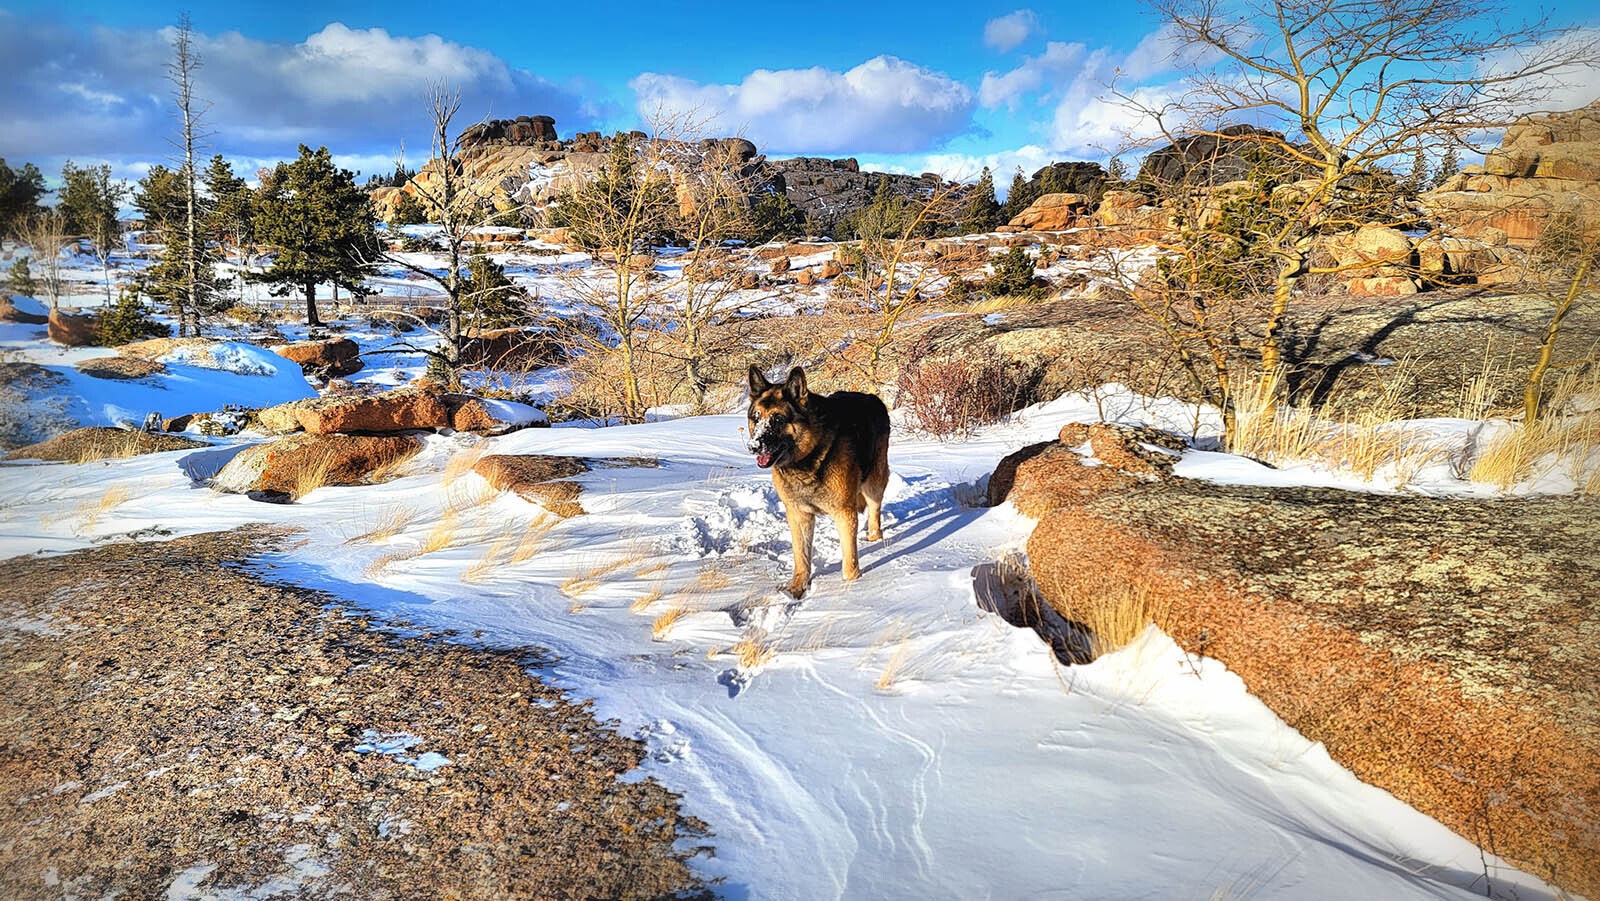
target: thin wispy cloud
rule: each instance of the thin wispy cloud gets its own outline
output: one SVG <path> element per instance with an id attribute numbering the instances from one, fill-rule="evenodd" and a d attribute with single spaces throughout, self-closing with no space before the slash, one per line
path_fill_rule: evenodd
<path id="1" fill-rule="evenodd" d="M 983 36 L 985 45 L 1001 53 L 1008 52 L 1018 46 L 1038 32 L 1040 28 L 1039 17 L 1032 9 L 1019 9 L 1003 16 L 992 19 L 985 24 Z"/>

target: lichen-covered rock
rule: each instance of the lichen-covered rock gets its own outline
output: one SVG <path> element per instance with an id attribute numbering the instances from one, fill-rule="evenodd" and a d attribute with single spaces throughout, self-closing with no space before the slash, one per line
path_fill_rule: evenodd
<path id="1" fill-rule="evenodd" d="M 54 309 L 49 312 L 47 319 L 47 333 L 50 341 L 68 347 L 83 347 L 96 345 L 98 338 L 98 318 L 91 314 L 72 314 L 59 309 Z"/>
<path id="2" fill-rule="evenodd" d="M 1086 224 L 1090 200 L 1087 195 L 1079 193 L 1050 193 L 1039 197 L 1007 223 L 1010 227 L 1028 230 L 1062 230 Z"/>
<path id="3" fill-rule="evenodd" d="M 1312 489 L 1227 486 L 1181 479 L 1138 481 L 1104 467 L 1084 467 L 1077 455 L 1058 443 L 1019 466 L 1010 500 L 1041 521 L 1027 544 L 1030 565 L 1041 594 L 1067 619 L 1084 599 L 1137 591 L 1163 611 L 1161 625 L 1185 650 L 1219 659 L 1273 710 L 1353 772 L 1472 839 L 1493 842 L 1495 852 L 1571 891 L 1595 897 L 1600 885 L 1600 696 L 1600 613 L 1590 589 L 1600 578 L 1600 498 L 1445 500 Z"/>
<path id="4" fill-rule="evenodd" d="M 212 487 L 230 493 L 275 492 L 298 498 L 317 486 L 366 484 L 379 474 L 421 451 L 422 442 L 407 436 L 298 434 L 246 448 L 235 455 L 213 480 Z"/>
<path id="5" fill-rule="evenodd" d="M 363 366 L 358 345 L 348 337 L 323 341 L 312 341 L 281 345 L 273 348 L 274 352 L 300 365 L 303 373 L 322 378 L 350 375 L 361 370 Z"/>
<path id="6" fill-rule="evenodd" d="M 81 361 L 74 366 L 78 371 L 95 378 L 115 380 L 134 380 L 161 374 L 167 370 L 161 361 L 115 356 L 97 358 Z"/>
<path id="7" fill-rule="evenodd" d="M 403 389 L 367 395 L 336 395 L 297 401 L 264 409 L 256 415 L 263 428 L 280 433 L 299 429 L 315 434 L 387 433 L 451 428 L 450 409 L 439 395 L 424 390 Z"/>
<path id="8" fill-rule="evenodd" d="M 578 501 L 582 489 L 579 483 L 564 480 L 589 471 L 589 463 L 583 458 L 568 456 L 524 454 L 520 455 L 489 455 L 478 460 L 473 469 L 496 489 L 513 492 L 524 499 L 537 504 L 564 518 L 581 515 L 585 512 Z"/>
<path id="9" fill-rule="evenodd" d="M 151 453 L 207 447 L 206 443 L 172 435 L 108 427 L 86 427 L 73 430 L 38 443 L 17 448 L 6 454 L 5 459 L 32 459 L 50 461 L 79 463 L 103 459 L 119 459 Z"/>

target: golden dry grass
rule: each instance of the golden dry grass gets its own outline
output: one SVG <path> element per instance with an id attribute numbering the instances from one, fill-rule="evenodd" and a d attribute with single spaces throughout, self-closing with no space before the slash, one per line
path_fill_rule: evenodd
<path id="1" fill-rule="evenodd" d="M 476 465 L 487 453 L 487 445 L 477 444 L 455 453 L 447 460 L 442 475 L 442 482 L 448 488 L 473 469 Z"/>
<path id="2" fill-rule="evenodd" d="M 1479 449 L 1468 475 L 1471 480 L 1492 485 L 1504 492 L 1529 479 L 1548 475 L 1565 476 L 1573 482 L 1578 493 L 1588 495 L 1600 493 L 1600 367 L 1583 373 L 1567 374 L 1551 381 L 1545 395 L 1545 409 L 1550 412 L 1532 423 L 1514 423 L 1503 429 Z"/>
<path id="3" fill-rule="evenodd" d="M 985 298 L 969 305 L 966 309 L 970 313 L 979 315 L 1010 310 L 1038 303 L 1038 301 L 1025 296 L 1015 295 L 1003 295 L 996 297 Z"/>
<path id="4" fill-rule="evenodd" d="M 492 543 L 481 557 L 466 568 L 460 577 L 462 581 L 475 583 L 486 580 L 496 569 L 500 567 L 513 549 L 518 536 L 513 533 L 506 533 Z"/>
<path id="5" fill-rule="evenodd" d="M 297 501 L 305 497 L 317 489 L 327 485 L 335 462 L 334 456 L 330 453 L 322 453 L 315 456 L 306 464 L 296 468 L 290 492 L 292 498 Z"/>
<path id="6" fill-rule="evenodd" d="M 701 565 L 696 578 L 695 588 L 698 592 L 705 593 L 723 590 L 733 585 L 733 580 L 726 570 L 724 562 L 720 557 L 708 557 Z"/>
<path id="7" fill-rule="evenodd" d="M 656 641 L 666 641 L 673 628 L 689 611 L 686 605 L 680 603 L 659 614 L 652 622 L 652 639 Z"/>
<path id="8" fill-rule="evenodd" d="M 901 676 L 910 645 L 909 639 L 902 639 L 891 654 L 885 666 L 875 682 L 875 690 L 882 692 L 891 690 Z"/>
<path id="9" fill-rule="evenodd" d="M 414 556 L 420 556 L 439 551 L 451 546 L 458 534 L 458 523 L 453 512 L 447 510 L 439 521 L 430 529 Z"/>
<path id="10" fill-rule="evenodd" d="M 378 516 L 372 527 L 367 531 L 346 539 L 345 544 L 358 544 L 378 542 L 399 535 L 418 515 L 416 508 L 393 506 L 384 509 Z"/>
<path id="11" fill-rule="evenodd" d="M 114 436 L 97 438 L 93 441 L 85 443 L 71 461 L 74 465 L 105 459 L 121 459 L 135 456 L 143 452 L 142 433 L 129 430 Z"/>
<path id="12" fill-rule="evenodd" d="M 630 543 L 621 555 L 609 560 L 604 560 L 588 565 L 577 574 L 564 581 L 560 587 L 561 591 L 569 597 L 579 597 L 596 587 L 608 576 L 621 570 L 636 566 L 650 555 L 651 547 L 647 542 L 634 541 Z"/>
<path id="13" fill-rule="evenodd" d="M 125 486 L 115 485 L 109 488 L 98 497 L 86 500 L 78 507 L 78 514 L 84 518 L 79 530 L 86 531 L 93 529 L 103 515 L 128 500 L 131 496 Z"/>
<path id="14" fill-rule="evenodd" d="M 746 636 L 733 645 L 731 650 L 741 668 L 747 670 L 753 670 L 761 668 L 775 658 L 776 650 L 772 645 L 764 641 Z"/>
<path id="15" fill-rule="evenodd" d="M 549 532 L 560 522 L 559 518 L 550 514 L 541 514 L 522 530 L 518 543 L 508 559 L 508 563 L 515 565 L 529 560 L 541 550 L 545 548 Z"/>
<path id="16" fill-rule="evenodd" d="M 664 586 L 658 584 L 634 600 L 630 605 L 630 612 L 637 614 L 642 614 L 664 595 Z"/>

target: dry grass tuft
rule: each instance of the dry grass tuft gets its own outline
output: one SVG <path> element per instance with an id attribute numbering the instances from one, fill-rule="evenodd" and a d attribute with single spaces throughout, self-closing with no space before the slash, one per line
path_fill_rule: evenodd
<path id="1" fill-rule="evenodd" d="M 666 641 L 673 628 L 689 611 L 686 605 L 679 603 L 660 614 L 652 621 L 652 639 L 656 641 Z"/>
<path id="2" fill-rule="evenodd" d="M 875 690 L 885 692 L 891 690 L 901 675 L 910 644 L 909 639 L 903 639 L 897 645 L 875 683 Z"/>
<path id="3" fill-rule="evenodd" d="M 664 592 L 663 586 L 658 584 L 651 589 L 634 600 L 630 605 L 630 613 L 641 614 L 662 597 Z"/>
<path id="4" fill-rule="evenodd" d="M 290 495 L 296 502 L 317 489 L 327 485 L 331 476 L 335 460 L 331 453 L 323 453 L 317 455 L 305 465 L 299 467 L 295 470 Z"/>
<path id="5" fill-rule="evenodd" d="M 446 511 L 439 521 L 431 528 L 414 556 L 420 556 L 446 549 L 452 545 L 458 535 L 458 524 L 453 511 Z"/>
<path id="6" fill-rule="evenodd" d="M 83 445 L 70 461 L 76 464 L 81 464 L 104 459 L 121 459 L 136 456 L 144 451 L 143 441 L 144 437 L 142 433 L 130 430 L 119 430 L 120 434 L 99 437 Z"/>
<path id="7" fill-rule="evenodd" d="M 476 465 L 487 453 L 487 446 L 479 444 L 467 448 L 454 454 L 447 460 L 442 476 L 442 482 L 447 488 L 455 483 L 464 475 L 472 471 Z"/>
<path id="8" fill-rule="evenodd" d="M 124 486 L 114 484 L 97 498 L 87 500 L 79 506 L 78 512 L 84 519 L 79 531 L 87 531 L 93 529 L 100 517 L 130 499 L 130 494 Z"/>
<path id="9" fill-rule="evenodd" d="M 761 668 L 775 658 L 776 650 L 772 645 L 757 639 L 746 637 L 735 643 L 731 649 L 737 660 L 739 666 L 746 670 L 755 670 Z"/>
<path id="10" fill-rule="evenodd" d="M 694 587 L 697 592 L 706 593 L 724 590 L 732 586 L 733 580 L 724 568 L 724 563 L 721 558 L 712 556 L 708 558 L 701 564 Z"/>
<path id="11" fill-rule="evenodd" d="M 561 586 L 562 592 L 570 597 L 579 597 L 596 587 L 608 576 L 620 570 L 636 566 L 650 555 L 652 548 L 648 542 L 636 541 L 631 543 L 622 555 L 609 561 L 597 563 L 565 581 Z"/>
<path id="12" fill-rule="evenodd" d="M 1588 372 L 1565 375 L 1551 382 L 1545 394 L 1545 409 L 1550 412 L 1532 423 L 1515 423 L 1489 440 L 1477 454 L 1469 473 L 1471 480 L 1493 485 L 1504 492 L 1527 480 L 1562 474 L 1572 481 L 1578 494 L 1592 495 L 1600 492 L 1600 368 L 1591 368 Z"/>
<path id="13" fill-rule="evenodd" d="M 510 556 L 508 562 L 514 565 L 527 561 L 544 548 L 548 534 L 560 520 L 551 514 L 541 514 L 523 530 L 516 547 Z"/>
<path id="14" fill-rule="evenodd" d="M 1003 295 L 981 299 L 967 306 L 967 312 L 979 315 L 1005 311 L 1027 306 L 1039 304 L 1037 300 L 1023 295 Z"/>
<path id="15" fill-rule="evenodd" d="M 367 531 L 347 539 L 344 544 L 357 544 L 377 542 L 393 537 L 403 531 L 419 514 L 415 508 L 394 506 L 387 508 L 379 515 L 372 528 Z"/>
<path id="16" fill-rule="evenodd" d="M 482 556 L 465 569 L 460 577 L 462 581 L 474 583 L 484 581 L 502 562 L 513 548 L 513 544 L 517 539 L 517 535 L 506 533 L 490 545 Z"/>

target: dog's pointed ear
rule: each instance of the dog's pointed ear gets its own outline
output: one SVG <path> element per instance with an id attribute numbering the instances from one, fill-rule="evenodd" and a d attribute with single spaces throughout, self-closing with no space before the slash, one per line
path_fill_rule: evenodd
<path id="1" fill-rule="evenodd" d="M 790 372 L 784 386 L 784 392 L 792 401 L 798 404 L 804 404 L 808 397 L 808 388 L 805 373 L 801 367 L 794 367 Z"/>
<path id="2" fill-rule="evenodd" d="M 767 390 L 771 387 L 762 370 L 757 366 L 753 364 L 749 366 L 748 381 L 750 395 L 754 397 Z"/>

